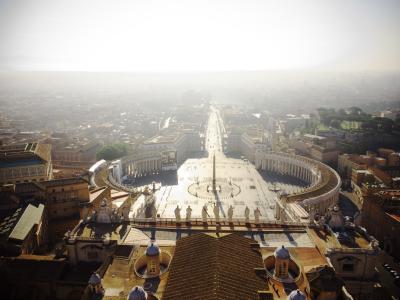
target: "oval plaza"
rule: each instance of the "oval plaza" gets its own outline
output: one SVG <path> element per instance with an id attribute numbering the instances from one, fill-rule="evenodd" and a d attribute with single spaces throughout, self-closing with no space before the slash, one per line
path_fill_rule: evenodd
<path id="1" fill-rule="evenodd" d="M 182 215 L 182 219 L 190 209 L 190 218 L 196 219 L 205 218 L 210 220 L 247 219 L 251 221 L 260 219 L 265 222 L 309 222 L 309 218 L 317 214 L 323 214 L 337 202 L 341 183 L 339 175 L 331 168 L 320 162 L 298 155 L 271 151 L 269 139 L 255 138 L 252 142 L 252 136 L 244 133 L 244 139 L 236 138 L 236 148 L 246 150 L 241 153 L 241 159 L 229 156 L 229 143 L 224 142 L 227 135 L 218 109 L 212 108 L 204 135 L 194 130 L 176 130 L 163 133 L 144 142 L 139 146 L 135 153 L 107 164 L 108 176 L 107 182 L 117 188 L 129 191 L 143 191 L 146 185 L 153 192 L 151 196 L 154 207 L 154 217 L 169 219 Z M 130 218 L 148 218 L 143 209 L 149 199 L 148 195 L 141 194 L 132 204 Z M 164 177 L 173 177 L 172 183 L 163 183 Z M 245 143 L 242 147 L 241 142 Z"/>

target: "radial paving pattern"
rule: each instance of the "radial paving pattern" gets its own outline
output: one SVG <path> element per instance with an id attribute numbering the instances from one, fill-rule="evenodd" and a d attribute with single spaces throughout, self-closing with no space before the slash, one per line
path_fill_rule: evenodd
<path id="1" fill-rule="evenodd" d="M 214 199 L 224 200 L 238 196 L 241 190 L 239 185 L 225 179 L 217 179 L 216 182 L 217 189 L 214 193 L 212 190 L 212 185 L 209 180 L 192 184 L 188 186 L 188 191 L 191 195 L 201 199 L 210 200 L 216 200 Z"/>
<path id="2" fill-rule="evenodd" d="M 215 203 L 219 208 L 219 214 L 221 218 L 227 218 L 227 212 L 230 205 L 234 207 L 233 218 L 243 218 L 246 205 L 250 210 L 250 218 L 254 217 L 254 209 L 259 208 L 261 212 L 261 219 L 268 220 L 275 220 L 275 204 L 277 195 L 271 187 L 276 187 L 289 193 L 300 189 L 305 185 L 293 178 L 285 178 L 275 177 L 271 174 L 268 175 L 268 183 L 263 178 L 264 174 L 260 174 L 253 165 L 240 159 L 226 157 L 222 151 L 221 134 L 220 124 L 222 123 L 217 110 L 213 109 L 210 114 L 206 135 L 206 147 L 210 157 L 197 159 L 188 159 L 180 166 L 176 174 L 171 174 L 167 176 L 176 176 L 177 184 L 162 187 L 155 193 L 157 213 L 161 218 L 174 218 L 177 205 L 181 210 L 181 218 L 185 217 L 187 207 L 190 206 L 192 210 L 191 218 L 200 218 L 203 206 L 207 204 L 209 217 L 214 217 L 213 208 Z M 131 208 L 131 216 L 138 217 L 144 217 L 144 197 L 140 197 Z M 210 190 L 213 174 L 213 156 L 214 152 L 216 157 L 216 163 L 217 193 Z"/>

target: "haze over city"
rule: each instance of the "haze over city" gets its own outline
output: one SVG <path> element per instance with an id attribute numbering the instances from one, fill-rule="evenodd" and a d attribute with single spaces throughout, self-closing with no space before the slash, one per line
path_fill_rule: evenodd
<path id="1" fill-rule="evenodd" d="M 184 1 L 174 0 L 0 0 L 0 299 L 20 300 L 245 300 L 392 300 L 400 298 L 400 0 L 338 0 L 247 0 Z"/>
<path id="2" fill-rule="evenodd" d="M 215 1 L 135 1 L 121 0 L 115 1 L 65 0 L 13 1 L 1 0 L 0 5 L 0 68 L 4 70 L 103 71 L 153 72 L 186 71 L 269 70 L 305 70 L 398 71 L 400 67 L 400 3 L 395 0 L 373 1 L 319 1 L 315 0 L 293 1 L 268 0 L 232 1 L 223 0 Z"/>

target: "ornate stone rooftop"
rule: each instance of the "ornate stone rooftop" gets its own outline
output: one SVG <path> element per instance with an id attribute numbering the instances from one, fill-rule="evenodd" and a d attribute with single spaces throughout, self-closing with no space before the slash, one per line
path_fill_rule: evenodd
<path id="1" fill-rule="evenodd" d="M 336 233 L 331 230 L 327 229 L 317 228 L 309 228 L 308 232 L 314 241 L 316 245 L 321 251 L 325 253 L 329 249 L 356 249 L 373 250 L 370 238 L 367 234 L 359 230 L 353 229 L 348 228 L 342 232 L 338 232 Z"/>

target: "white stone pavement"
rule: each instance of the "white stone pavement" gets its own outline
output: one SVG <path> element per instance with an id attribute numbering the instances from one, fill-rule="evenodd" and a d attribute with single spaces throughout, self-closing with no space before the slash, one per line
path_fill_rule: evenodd
<path id="1" fill-rule="evenodd" d="M 218 205 L 221 219 L 227 218 L 227 212 L 230 205 L 234 207 L 233 218 L 243 218 L 246 205 L 250 210 L 250 219 L 254 219 L 254 212 L 258 206 L 261 212 L 260 220 L 275 220 L 275 209 L 276 193 L 269 190 L 267 186 L 272 186 L 272 183 L 266 183 L 259 173 L 252 164 L 239 159 L 230 158 L 226 157 L 222 151 L 222 145 L 220 133 L 218 126 L 218 115 L 216 111 L 212 110 L 209 119 L 206 138 L 206 146 L 209 156 L 208 158 L 194 159 L 188 159 L 180 166 L 177 172 L 178 184 L 171 186 L 164 186 L 155 193 L 157 212 L 161 218 L 175 218 L 174 210 L 178 204 L 181 209 L 181 217 L 184 218 L 188 204 L 192 209 L 192 218 L 201 218 L 201 212 L 204 205 L 207 205 L 209 216 L 214 218 L 213 208 L 214 204 Z M 216 158 L 216 174 L 217 180 L 222 180 L 231 181 L 240 187 L 241 191 L 236 197 L 227 197 L 217 200 L 211 200 L 198 198 L 188 193 L 188 186 L 197 180 L 201 181 L 211 181 L 212 177 L 212 156 L 215 152 Z M 130 216 L 133 217 L 144 218 L 144 205 L 145 199 L 142 195 L 132 206 Z M 293 186 L 286 186 L 282 184 L 279 186 L 285 189 L 293 188 Z M 212 197 L 211 191 L 209 196 Z"/>

